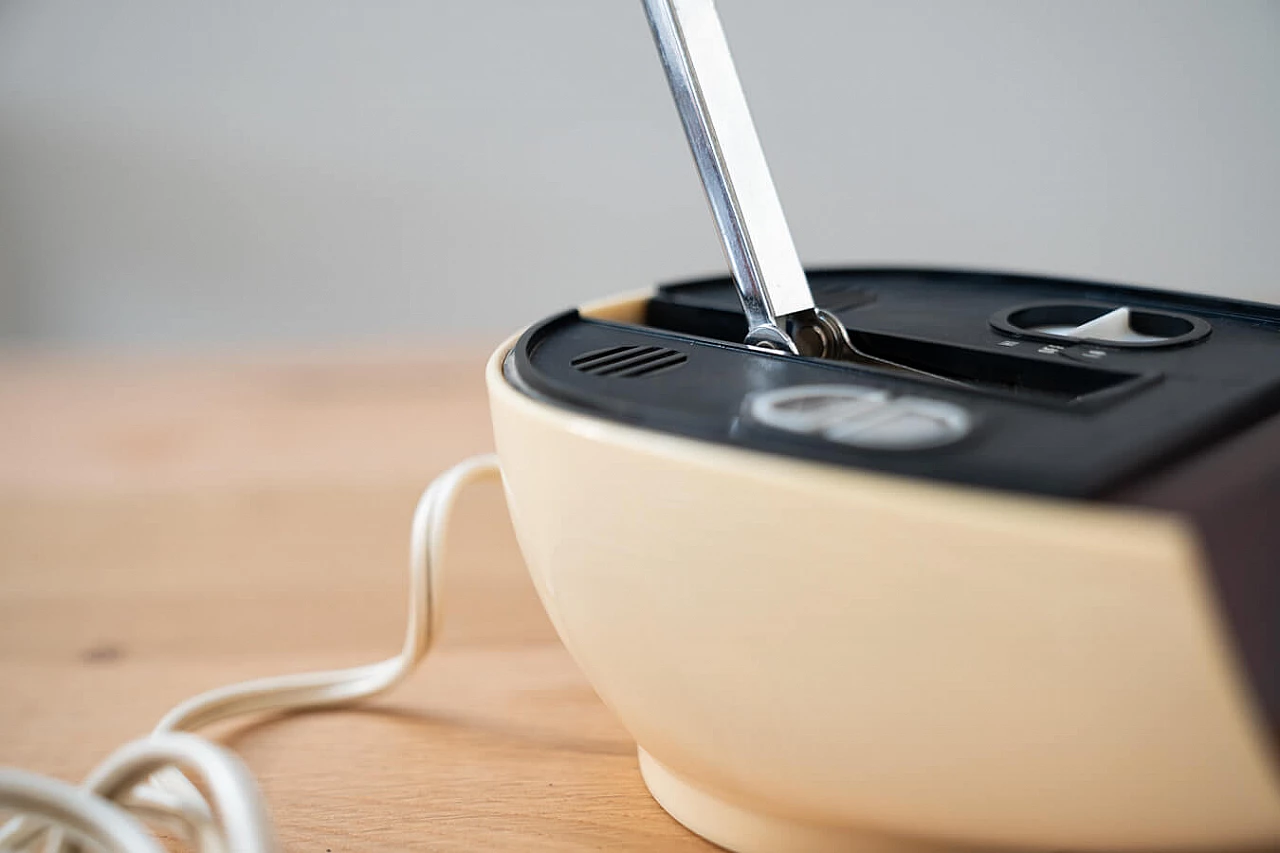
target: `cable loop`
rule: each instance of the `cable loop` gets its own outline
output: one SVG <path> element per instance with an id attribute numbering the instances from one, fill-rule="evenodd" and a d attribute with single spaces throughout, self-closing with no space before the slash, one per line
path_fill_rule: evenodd
<path id="1" fill-rule="evenodd" d="M 150 736 L 126 744 L 101 763 L 79 787 L 16 769 L 0 767 L 0 810 L 17 814 L 0 829 L 0 853 L 20 853 L 46 838 L 46 853 L 69 853 L 70 845 L 87 845 L 114 853 L 164 853 L 140 819 L 178 832 L 198 853 L 275 853 L 280 849 L 264 799 L 248 768 L 232 751 L 189 733 L 230 718 L 273 711 L 312 709 L 351 703 L 385 692 L 408 676 L 431 648 L 441 609 L 437 594 L 448 524 L 459 495 L 470 484 L 500 474 L 496 455 L 486 454 L 463 461 L 436 478 L 420 497 L 412 519 L 410 545 L 410 594 L 405 638 L 401 651 L 391 659 L 352 668 L 263 678 L 211 690 L 179 704 L 165 715 Z M 200 779 L 208 793 L 207 798 L 189 777 Z"/>

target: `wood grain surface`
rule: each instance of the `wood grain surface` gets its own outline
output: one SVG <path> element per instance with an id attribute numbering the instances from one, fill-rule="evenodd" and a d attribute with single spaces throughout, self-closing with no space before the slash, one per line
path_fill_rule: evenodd
<path id="1" fill-rule="evenodd" d="M 147 731 L 171 705 L 202 690 L 251 677 L 375 661 L 398 650 L 405 612 L 408 521 L 419 490 L 452 462 L 491 447 L 480 350 L 170 358 L 6 355 L 0 366 L 0 762 L 76 780 L 116 746 Z M 211 733 L 240 752 L 262 783 L 287 851 L 712 850 L 665 815 L 643 790 L 632 741 L 586 683 L 550 628 L 523 569 L 498 487 L 484 484 L 465 497 L 449 542 L 443 641 L 408 683 L 366 707 L 238 722 Z"/>

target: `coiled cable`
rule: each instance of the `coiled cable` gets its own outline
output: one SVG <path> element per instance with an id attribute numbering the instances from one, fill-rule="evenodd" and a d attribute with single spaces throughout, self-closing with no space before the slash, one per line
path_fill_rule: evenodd
<path id="1" fill-rule="evenodd" d="M 263 678 L 211 690 L 183 702 L 165 715 L 150 736 L 128 743 L 110 755 L 78 787 L 13 768 L 0 768 L 0 811 L 17 815 L 0 829 L 0 853 L 27 851 L 44 838 L 46 853 L 65 853 L 70 845 L 84 845 L 116 853 L 163 853 L 145 824 L 162 825 L 179 833 L 198 853 L 274 853 L 279 850 L 271 818 L 256 782 L 243 762 L 228 749 L 189 733 L 229 718 L 271 711 L 313 709 L 350 703 L 385 692 L 409 675 L 430 649 L 439 620 L 439 578 L 450 518 L 459 495 L 469 484 L 499 475 L 497 457 L 490 453 L 465 460 L 437 477 L 420 497 L 411 524 L 408 622 L 403 646 L 398 655 L 376 663 L 344 669 Z"/>

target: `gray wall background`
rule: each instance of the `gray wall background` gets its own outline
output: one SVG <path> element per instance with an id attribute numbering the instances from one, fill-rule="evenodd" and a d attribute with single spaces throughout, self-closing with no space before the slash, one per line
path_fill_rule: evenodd
<path id="1" fill-rule="evenodd" d="M 583 299 L 724 267 L 638 1 L 630 0 L 335 2 L 269 0 L 11 0 L 0 8 L 0 342 L 126 346 L 312 343 L 339 340 L 415 340 L 497 335 Z M 1280 302 L 1280 4 L 1262 2 L 869 2 L 721 0 L 720 8 L 801 253 L 809 263 L 922 263 L 1032 270 L 1150 284 Z"/>

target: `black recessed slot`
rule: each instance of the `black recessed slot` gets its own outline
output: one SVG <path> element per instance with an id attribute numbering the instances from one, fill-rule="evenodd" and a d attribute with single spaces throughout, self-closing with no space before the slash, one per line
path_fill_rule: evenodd
<path id="1" fill-rule="evenodd" d="M 1029 396 L 1069 404 L 1092 395 L 1117 389 L 1139 378 L 1139 374 L 1092 368 L 1061 361 L 1025 357 L 931 341 L 851 330 L 851 338 L 857 348 L 869 355 L 906 367 L 920 370 L 982 389 Z"/>
<path id="2" fill-rule="evenodd" d="M 644 326 L 731 343 L 742 343 L 748 331 L 747 324 L 741 310 L 730 310 L 716 306 L 692 305 L 673 302 L 668 299 L 659 298 L 649 300 L 645 311 Z M 736 294 L 730 293 L 731 298 L 736 302 Z"/>
<path id="3" fill-rule="evenodd" d="M 907 369 L 898 371 L 886 364 L 883 369 L 910 376 L 914 369 L 962 383 L 982 391 L 1058 405 L 1077 405 L 1109 399 L 1117 392 L 1136 385 L 1142 375 L 1074 364 L 1068 361 L 1028 357 L 947 343 L 850 329 L 853 343 L 865 353 Z M 660 298 L 649 301 L 645 318 L 646 326 L 740 345 L 747 330 L 741 313 L 675 303 Z M 1044 319 L 1037 315 L 1038 305 L 1024 310 L 1032 313 L 1024 322 L 1088 322 L 1108 309 L 1089 305 L 1071 305 L 1072 316 L 1064 318 L 1060 313 Z"/>

